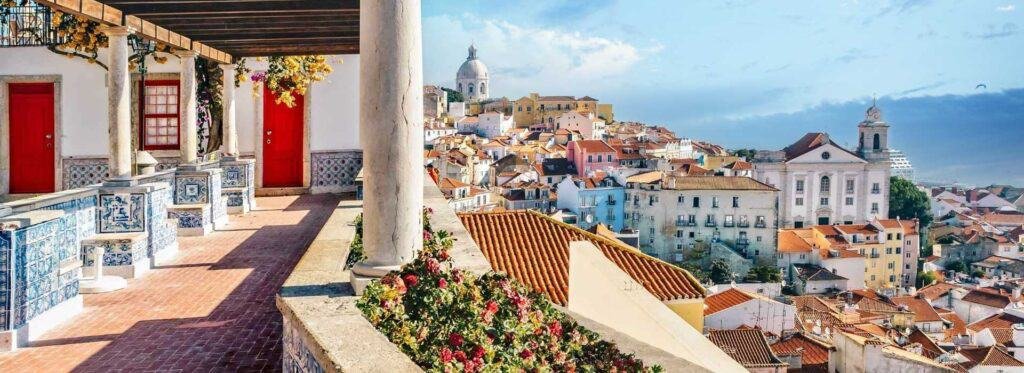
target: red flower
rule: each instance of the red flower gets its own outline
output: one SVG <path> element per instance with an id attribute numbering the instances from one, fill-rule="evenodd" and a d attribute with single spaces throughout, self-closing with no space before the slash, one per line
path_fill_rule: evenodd
<path id="1" fill-rule="evenodd" d="M 447 280 L 443 278 L 440 278 L 438 281 L 437 286 L 441 289 L 445 289 L 447 286 Z"/>
<path id="2" fill-rule="evenodd" d="M 452 276 L 453 280 L 456 284 L 460 284 L 463 280 L 463 278 L 462 271 L 458 269 L 453 269 L 451 273 L 452 273 Z"/>
<path id="3" fill-rule="evenodd" d="M 561 337 L 563 331 L 561 323 L 557 321 L 552 321 L 548 326 L 549 331 L 550 329 L 551 334 L 557 336 L 557 337 Z"/>
<path id="4" fill-rule="evenodd" d="M 440 358 L 443 363 L 447 363 L 451 361 L 453 358 L 453 354 L 451 350 L 446 347 L 441 349 L 440 354 Z"/>
<path id="5" fill-rule="evenodd" d="M 450 256 L 447 250 L 443 249 L 441 249 L 437 252 L 437 256 L 440 261 L 445 261 L 449 260 Z"/>
<path id="6" fill-rule="evenodd" d="M 467 357 L 464 351 L 456 351 L 454 354 L 454 359 L 457 361 L 464 363 L 467 361 Z"/>
<path id="7" fill-rule="evenodd" d="M 464 341 L 462 336 L 458 333 L 451 333 L 448 340 L 450 346 L 454 348 L 458 348 L 462 346 L 463 342 Z"/>
<path id="8" fill-rule="evenodd" d="M 413 287 L 417 285 L 418 283 L 418 278 L 415 274 L 410 273 L 403 276 L 403 278 L 404 282 L 406 283 L 408 287 Z"/>
<path id="9" fill-rule="evenodd" d="M 395 276 L 394 281 L 394 287 L 399 293 L 400 294 L 405 294 L 407 289 L 406 286 L 405 282 L 400 278 Z"/>
<path id="10" fill-rule="evenodd" d="M 428 258 L 426 264 L 427 270 L 432 274 L 439 274 L 441 270 L 441 268 L 440 264 L 437 259 L 432 258 Z"/>
<path id="11" fill-rule="evenodd" d="M 464 371 L 467 372 L 475 372 L 477 368 L 477 364 L 475 362 L 471 361 L 466 361 L 463 363 L 464 367 Z"/>
<path id="12" fill-rule="evenodd" d="M 530 349 L 525 349 L 520 353 L 520 357 L 524 359 L 528 359 L 534 355 Z"/>
<path id="13" fill-rule="evenodd" d="M 426 241 L 430 241 L 432 238 L 432 233 L 426 230 L 423 230 L 423 240 Z"/>
<path id="14" fill-rule="evenodd" d="M 494 315 L 498 312 L 498 305 L 495 301 L 491 300 L 486 303 L 485 308 L 481 313 L 481 317 L 485 323 L 490 323 L 493 319 Z"/>
<path id="15" fill-rule="evenodd" d="M 474 359 L 480 359 L 484 356 L 486 351 L 483 347 L 478 345 L 478 346 L 474 347 L 472 351 L 472 355 Z"/>

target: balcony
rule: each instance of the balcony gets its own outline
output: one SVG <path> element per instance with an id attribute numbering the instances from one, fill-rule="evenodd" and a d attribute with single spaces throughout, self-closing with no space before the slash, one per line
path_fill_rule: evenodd
<path id="1" fill-rule="evenodd" d="M 737 223 L 737 227 L 744 228 L 748 228 L 750 225 L 750 223 L 745 221 L 739 221 L 741 222 Z"/>
<path id="2" fill-rule="evenodd" d="M 727 221 L 723 223 L 723 227 L 735 227 L 736 223 L 731 221 Z"/>
<path id="3" fill-rule="evenodd" d="M 60 44 L 66 41 L 64 37 L 60 37 L 52 26 L 52 12 L 49 7 L 39 5 L 30 0 L 25 6 L 9 6 L 9 12 L 0 16 L 0 47 L 41 46 L 47 46 Z"/>
<path id="4" fill-rule="evenodd" d="M 756 228 L 766 228 L 766 224 L 762 222 L 758 223 L 755 223 L 754 226 Z"/>
<path id="5" fill-rule="evenodd" d="M 746 246 L 750 244 L 749 239 L 745 238 L 740 238 L 736 240 L 736 244 L 740 246 Z"/>
<path id="6" fill-rule="evenodd" d="M 873 259 L 875 259 L 880 258 L 880 254 L 878 253 L 871 253 L 869 257 Z"/>
<path id="7" fill-rule="evenodd" d="M 705 223 L 705 227 L 717 227 L 717 223 L 712 221 L 711 222 L 707 222 Z"/>
<path id="8" fill-rule="evenodd" d="M 675 226 L 680 227 L 684 227 L 689 225 L 690 224 L 686 221 L 676 220 L 675 222 Z"/>

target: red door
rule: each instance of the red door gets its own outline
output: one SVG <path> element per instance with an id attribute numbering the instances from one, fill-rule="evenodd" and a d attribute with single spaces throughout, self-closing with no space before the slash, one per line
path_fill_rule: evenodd
<path id="1" fill-rule="evenodd" d="M 54 87 L 53 83 L 13 83 L 9 85 L 10 160 L 11 164 L 10 175 L 10 193 L 49 193 L 55 190 Z"/>
<path id="2" fill-rule="evenodd" d="M 304 96 L 295 95 L 295 106 L 290 108 L 283 104 L 275 103 L 276 98 L 270 90 L 264 88 L 263 97 L 264 116 L 263 125 L 263 187 L 302 187 L 303 166 Z"/>

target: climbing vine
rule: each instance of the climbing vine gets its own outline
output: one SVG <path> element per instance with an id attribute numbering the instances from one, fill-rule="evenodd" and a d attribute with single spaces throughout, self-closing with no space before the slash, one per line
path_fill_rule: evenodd
<path id="1" fill-rule="evenodd" d="M 200 58 L 196 62 L 198 114 L 198 126 L 201 147 L 200 154 L 207 154 L 219 148 L 222 143 L 223 101 L 223 71 L 217 63 Z"/>
<path id="2" fill-rule="evenodd" d="M 314 56 L 275 56 L 267 58 L 268 66 L 267 70 L 254 73 L 246 66 L 244 59 L 240 60 L 236 66 L 238 73 L 236 77 L 236 87 L 248 76 L 254 83 L 261 82 L 276 97 L 275 102 L 294 108 L 296 95 L 305 95 L 310 85 L 315 82 L 323 81 L 333 70 L 326 57 L 321 55 Z M 253 93 L 255 97 L 259 95 L 260 84 L 253 84 Z"/>

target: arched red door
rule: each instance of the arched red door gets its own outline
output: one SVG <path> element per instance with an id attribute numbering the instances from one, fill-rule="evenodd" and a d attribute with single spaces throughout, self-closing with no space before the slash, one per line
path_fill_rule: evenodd
<path id="1" fill-rule="evenodd" d="M 10 159 L 10 193 L 49 193 L 55 191 L 55 158 L 54 83 L 10 83 L 9 87 Z"/>
<path id="2" fill-rule="evenodd" d="M 262 136 L 263 156 L 262 187 L 302 187 L 303 165 L 304 105 L 304 96 L 295 95 L 295 105 L 290 108 L 283 104 L 277 104 L 275 95 L 269 90 L 264 87 L 263 96 L 263 132 Z"/>

